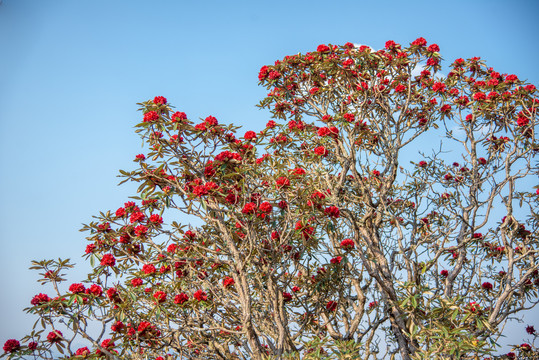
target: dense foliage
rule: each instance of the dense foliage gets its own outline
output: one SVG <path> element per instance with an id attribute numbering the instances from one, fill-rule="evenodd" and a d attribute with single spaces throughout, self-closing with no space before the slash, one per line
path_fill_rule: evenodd
<path id="1" fill-rule="evenodd" d="M 535 356 L 533 341 L 502 350 L 496 345 L 505 323 L 538 303 L 539 272 L 537 163 L 536 112 L 539 103 L 534 86 L 486 66 L 479 58 L 454 60 L 446 74 L 441 74 L 439 47 L 420 38 L 405 48 L 391 40 L 382 51 L 348 43 L 343 46 L 321 45 L 314 52 L 289 56 L 261 69 L 258 80 L 270 93 L 259 104 L 274 115 L 261 132 L 249 130 L 239 137 L 236 126 L 220 124 L 212 115 L 198 122 L 172 107 L 163 96 L 141 103 L 142 121 L 135 127 L 147 145 L 147 152 L 136 156 L 137 170 L 120 172 L 125 180 L 139 183 L 138 195 L 116 210 L 104 212 L 82 229 L 88 232 L 86 252 L 94 270 L 85 281 L 63 287 L 61 271 L 73 265 L 64 260 L 34 262 L 55 295 L 37 294 L 28 310 L 41 320 L 23 341 L 9 340 L 3 348 L 12 358 L 52 358 L 57 350 L 69 358 L 212 359 L 309 359 L 470 358 L 505 351 L 504 358 Z M 530 325 L 527 332 L 535 339 L 535 329 Z"/>

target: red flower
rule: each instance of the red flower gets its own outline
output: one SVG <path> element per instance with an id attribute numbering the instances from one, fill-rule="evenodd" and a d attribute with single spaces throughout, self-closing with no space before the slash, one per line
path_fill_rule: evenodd
<path id="1" fill-rule="evenodd" d="M 102 295 L 103 293 L 102 289 L 99 285 L 95 284 L 93 284 L 87 289 L 86 290 L 86 294 L 91 294 L 98 297 Z"/>
<path id="2" fill-rule="evenodd" d="M 448 270 L 441 270 L 440 275 L 444 277 L 447 277 L 449 274 Z"/>
<path id="3" fill-rule="evenodd" d="M 205 124 L 209 126 L 216 126 L 218 125 L 218 121 L 215 117 L 210 115 L 211 116 L 206 117 L 204 121 Z"/>
<path id="4" fill-rule="evenodd" d="M 288 302 L 292 300 L 292 296 L 291 294 L 287 292 L 283 292 L 283 300 L 284 302 Z"/>
<path id="5" fill-rule="evenodd" d="M 12 353 L 20 349 L 20 343 L 18 340 L 14 339 L 8 339 L 5 343 L 3 347 L 4 352 L 7 352 Z"/>
<path id="6" fill-rule="evenodd" d="M 259 81 L 265 80 L 268 75 L 269 71 L 269 70 L 268 66 L 263 66 L 260 70 L 258 75 Z"/>
<path id="7" fill-rule="evenodd" d="M 233 278 L 229 277 L 225 277 L 222 282 L 224 288 L 228 288 L 230 286 L 234 285 L 235 282 Z"/>
<path id="8" fill-rule="evenodd" d="M 153 101 L 155 105 L 156 104 L 165 104 L 167 103 L 167 99 L 165 97 L 161 96 L 156 96 Z"/>
<path id="9" fill-rule="evenodd" d="M 269 78 L 270 80 L 274 80 L 280 78 L 281 76 L 281 74 L 277 71 L 270 71 L 269 74 Z"/>
<path id="10" fill-rule="evenodd" d="M 159 224 L 163 223 L 163 220 L 161 216 L 157 214 L 152 214 L 149 219 L 149 221 L 153 223 L 157 223 Z"/>
<path id="11" fill-rule="evenodd" d="M 341 248 L 342 248 L 346 250 L 350 250 L 354 249 L 355 245 L 353 240 L 351 239 L 344 239 L 340 244 Z"/>
<path id="12" fill-rule="evenodd" d="M 427 66 L 436 66 L 439 62 L 439 60 L 435 58 L 429 58 L 427 61 Z"/>
<path id="13" fill-rule="evenodd" d="M 142 236 L 146 234 L 148 229 L 147 228 L 146 226 L 142 225 L 138 225 L 134 230 L 136 235 L 138 236 Z"/>
<path id="14" fill-rule="evenodd" d="M 449 113 L 451 110 L 451 106 L 447 104 L 443 105 L 442 106 L 440 109 L 441 112 L 445 114 Z"/>
<path id="15" fill-rule="evenodd" d="M 411 43 L 411 45 L 418 46 L 420 46 L 421 47 L 426 45 L 427 43 L 427 42 L 423 37 L 419 37 Z"/>
<path id="16" fill-rule="evenodd" d="M 340 264 L 342 260 L 342 256 L 338 256 L 336 257 L 331 259 L 330 262 L 330 263 L 335 264 Z"/>
<path id="17" fill-rule="evenodd" d="M 323 156 L 324 157 L 328 155 L 328 151 L 325 147 L 321 146 L 319 146 L 314 149 L 314 153 L 319 156 Z"/>
<path id="18" fill-rule="evenodd" d="M 306 172 L 303 168 L 299 168 L 299 167 L 292 170 L 292 173 L 295 175 L 301 176 L 299 175 L 305 175 L 306 173 Z"/>
<path id="19" fill-rule="evenodd" d="M 90 355 L 91 353 L 88 347 L 83 347 L 78 349 L 77 348 L 75 355 L 77 356 L 81 356 L 85 357 Z"/>
<path id="20" fill-rule="evenodd" d="M 133 212 L 131 216 L 130 217 L 130 221 L 131 223 L 140 222 L 144 220 L 145 219 L 145 215 L 141 212 Z"/>
<path id="21" fill-rule="evenodd" d="M 250 214 L 255 212 L 256 210 L 256 204 L 252 202 L 250 202 L 245 204 L 243 210 L 242 208 L 242 213 L 246 214 Z"/>
<path id="22" fill-rule="evenodd" d="M 171 117 L 172 122 L 180 122 L 187 119 L 187 115 L 183 112 L 175 112 Z"/>
<path id="23" fill-rule="evenodd" d="M 188 295 L 184 293 L 179 293 L 181 294 L 176 295 L 174 299 L 174 303 L 176 304 L 180 304 L 180 305 L 189 300 L 189 296 Z"/>
<path id="24" fill-rule="evenodd" d="M 276 125 L 275 121 L 271 120 L 266 124 L 266 127 L 271 129 L 272 128 L 276 127 L 277 123 Z"/>
<path id="25" fill-rule="evenodd" d="M 116 303 L 121 303 L 121 300 L 119 296 L 118 292 L 116 288 L 109 288 L 106 293 L 107 293 L 107 297 L 112 301 Z"/>
<path id="26" fill-rule="evenodd" d="M 432 89 L 435 92 L 440 93 L 444 93 L 446 85 L 445 84 L 440 82 L 437 82 L 433 84 Z"/>
<path id="27" fill-rule="evenodd" d="M 280 189 L 281 188 L 290 186 L 290 180 L 286 177 L 279 177 L 276 181 L 276 187 Z"/>
<path id="28" fill-rule="evenodd" d="M 318 136 L 322 137 L 327 136 L 331 133 L 330 132 L 328 128 L 326 127 L 323 127 L 319 128 L 317 132 Z"/>
<path id="29" fill-rule="evenodd" d="M 38 343 L 36 342 L 31 342 L 28 344 L 28 348 L 33 351 L 33 350 L 37 349 Z"/>
<path id="30" fill-rule="evenodd" d="M 493 289 L 493 285 L 489 282 L 485 282 L 480 286 L 484 289 L 488 291 L 492 290 Z"/>
<path id="31" fill-rule="evenodd" d="M 121 207 L 115 211 L 117 212 L 115 213 L 116 217 L 121 217 L 125 216 L 126 213 L 124 208 L 122 207 Z"/>
<path id="32" fill-rule="evenodd" d="M 524 343 L 520 345 L 520 348 L 524 351 L 529 351 L 531 350 L 531 346 L 529 344 L 525 343 Z"/>
<path id="33" fill-rule="evenodd" d="M 324 52 L 329 52 L 330 50 L 330 49 L 327 45 L 323 44 L 319 45 L 318 44 L 317 51 L 317 52 L 326 53 Z"/>
<path id="34" fill-rule="evenodd" d="M 260 204 L 259 209 L 261 212 L 268 213 L 272 211 L 272 205 L 268 202 L 264 202 Z"/>
<path id="35" fill-rule="evenodd" d="M 392 40 L 387 40 L 389 41 L 386 41 L 385 45 L 385 49 L 386 49 L 390 50 L 395 48 L 399 45 Z"/>
<path id="36" fill-rule="evenodd" d="M 95 251 L 96 247 L 96 245 L 94 244 L 89 244 L 86 246 L 85 253 L 88 254 L 93 253 Z"/>
<path id="37" fill-rule="evenodd" d="M 47 340 L 52 343 L 57 343 L 62 341 L 63 339 L 63 334 L 58 330 L 53 330 L 55 331 L 51 331 L 47 336 Z"/>
<path id="38" fill-rule="evenodd" d="M 75 284 L 71 284 L 69 288 L 69 291 L 75 294 L 80 293 L 84 293 L 86 289 L 85 288 L 83 284 L 79 283 L 73 283 Z"/>
<path id="39" fill-rule="evenodd" d="M 48 302 L 52 300 L 45 294 L 39 293 L 39 294 L 34 296 L 31 301 L 31 304 L 35 306 L 40 305 Z"/>
<path id="40" fill-rule="evenodd" d="M 535 334 L 535 331 L 534 326 L 527 326 L 526 328 L 526 332 L 531 335 Z"/>
<path id="41" fill-rule="evenodd" d="M 245 139 L 248 140 L 256 139 L 256 133 L 253 131 L 247 131 L 244 136 Z"/>
<path id="42" fill-rule="evenodd" d="M 165 292 L 161 291 L 158 291 L 154 293 L 153 296 L 156 300 L 158 303 L 162 303 L 167 300 L 166 299 L 167 296 Z"/>
<path id="43" fill-rule="evenodd" d="M 145 113 L 143 117 L 143 122 L 151 122 L 159 119 L 159 116 L 157 112 L 153 111 L 148 111 L 150 112 Z"/>
<path id="44" fill-rule="evenodd" d="M 144 264 L 142 268 L 142 271 L 146 274 L 154 274 L 156 271 L 156 269 L 154 265 L 152 264 Z"/>
<path id="45" fill-rule="evenodd" d="M 135 278 L 131 280 L 131 285 L 135 287 L 141 286 L 143 283 L 142 279 L 138 278 Z"/>
<path id="46" fill-rule="evenodd" d="M 114 266 L 116 261 L 115 257 L 111 254 L 104 254 L 102 258 L 100 264 L 102 266 Z"/>
<path id="47" fill-rule="evenodd" d="M 430 52 L 439 52 L 440 50 L 439 46 L 436 44 L 432 44 L 426 49 Z"/>
<path id="48" fill-rule="evenodd" d="M 486 95 L 484 93 L 480 92 L 473 94 L 473 99 L 477 101 L 479 101 L 486 100 Z"/>
<path id="49" fill-rule="evenodd" d="M 337 307 L 337 302 L 333 301 L 329 301 L 326 305 L 326 308 L 327 310 L 332 312 L 336 311 Z"/>
<path id="50" fill-rule="evenodd" d="M 334 206 L 329 206 L 331 207 L 328 207 L 324 210 L 327 216 L 328 215 L 330 217 L 339 218 L 340 216 L 340 211 L 338 207 Z"/>
<path id="51" fill-rule="evenodd" d="M 428 165 L 426 161 L 420 161 L 418 164 L 419 167 L 424 168 L 428 166 L 426 165 Z"/>
<path id="52" fill-rule="evenodd" d="M 111 325 L 111 330 L 114 332 L 119 332 L 126 327 L 125 326 L 122 321 L 117 321 L 115 324 Z"/>
<path id="53" fill-rule="evenodd" d="M 355 119 L 355 115 L 351 113 L 345 113 L 343 116 L 345 120 L 349 122 L 353 122 Z"/>
<path id="54" fill-rule="evenodd" d="M 207 301 L 207 293 L 202 290 L 197 290 L 193 295 L 196 300 L 201 301 Z"/>
<path id="55" fill-rule="evenodd" d="M 400 84 L 396 86 L 394 90 L 396 93 L 400 93 L 405 92 L 407 88 L 406 87 L 405 85 L 401 84 Z"/>
<path id="56" fill-rule="evenodd" d="M 376 307 L 377 305 L 378 307 L 378 303 L 377 301 L 372 301 L 374 302 L 370 302 L 368 305 L 369 309 L 372 309 Z"/>

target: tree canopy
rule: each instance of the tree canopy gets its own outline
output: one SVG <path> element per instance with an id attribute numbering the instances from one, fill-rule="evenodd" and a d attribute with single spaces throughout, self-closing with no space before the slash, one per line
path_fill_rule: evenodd
<path id="1" fill-rule="evenodd" d="M 161 95 L 139 104 L 143 115 L 136 127 L 145 144 L 145 153 L 136 156 L 137 169 L 120 172 L 123 179 L 140 184 L 137 194 L 117 210 L 103 211 L 82 229 L 88 234 L 85 254 L 94 269 L 82 282 L 64 286 L 62 271 L 74 265 L 67 260 L 35 261 L 32 267 L 42 272 L 42 282 L 51 284 L 52 294 L 36 294 L 27 310 L 40 318 L 31 333 L 20 342 L 12 338 L 4 346 L 5 355 L 15 358 L 54 358 L 59 351 L 66 358 L 201 359 L 366 359 L 471 358 L 499 353 L 497 342 L 507 321 L 538 304 L 539 279 L 538 210 L 536 114 L 539 103 L 535 87 L 512 74 L 500 74 L 478 58 L 454 60 L 443 74 L 439 47 L 419 37 L 406 48 L 390 40 L 382 51 L 352 44 L 319 46 L 314 52 L 289 56 L 261 69 L 257 79 L 270 92 L 258 105 L 273 115 L 262 131 L 240 131 L 234 125 L 223 125 L 212 115 L 198 121 L 177 110 Z M 537 350 L 531 341 L 505 350 L 504 358 L 533 357 Z M 536 332 L 531 324 L 527 331 L 535 340 Z"/>

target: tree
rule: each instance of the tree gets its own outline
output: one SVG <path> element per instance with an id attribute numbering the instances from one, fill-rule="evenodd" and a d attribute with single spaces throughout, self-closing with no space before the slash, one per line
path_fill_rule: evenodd
<path id="1" fill-rule="evenodd" d="M 221 125 L 213 115 L 196 124 L 183 112 L 175 111 L 163 96 L 139 104 L 144 115 L 136 130 L 148 145 L 147 154 L 136 155 L 137 170 L 120 171 L 125 180 L 140 183 L 137 196 L 115 211 L 102 212 L 81 230 L 89 232 L 85 254 L 94 269 L 85 281 L 62 288 L 62 270 L 74 266 L 67 260 L 33 262 L 33 268 L 42 271 L 43 282 L 52 284 L 55 295 L 37 294 L 27 310 L 40 318 L 32 332 L 20 342 L 12 339 L 3 348 L 12 358 L 51 358 L 57 350 L 69 358 L 212 359 L 286 359 L 473 358 L 494 353 L 505 322 L 537 304 L 539 280 L 538 212 L 537 167 L 536 111 L 539 104 L 535 87 L 514 75 L 500 74 L 477 58 L 454 60 L 446 77 L 441 73 L 439 47 L 420 38 L 405 48 L 391 40 L 379 51 L 349 43 L 343 46 L 321 45 L 314 52 L 289 56 L 260 70 L 259 83 L 271 91 L 259 106 L 270 111 L 273 118 L 260 133 L 249 130 L 237 139 L 237 126 Z M 536 347 L 523 343 L 504 356 L 534 357 Z M 89 345 L 74 350 L 79 338 Z M 535 337 L 533 325 L 527 331 Z"/>

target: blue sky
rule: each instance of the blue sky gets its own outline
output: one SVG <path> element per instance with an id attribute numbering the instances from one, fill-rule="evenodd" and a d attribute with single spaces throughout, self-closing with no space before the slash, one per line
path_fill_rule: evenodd
<path id="1" fill-rule="evenodd" d="M 132 127 L 140 117 L 135 103 L 161 95 L 192 118 L 214 115 L 222 123 L 233 123 L 258 130 L 268 121 L 269 114 L 254 107 L 267 91 L 257 85 L 259 68 L 287 55 L 315 50 L 318 44 L 354 42 L 381 49 L 387 39 L 406 44 L 421 36 L 439 45 L 446 64 L 460 57 L 480 56 L 499 72 L 512 73 L 539 86 L 538 55 L 539 3 L 535 1 L 335 1 L 331 3 L 324 1 L 128 1 L 4 0 L 0 7 L 0 185 L 2 197 L 0 204 L 0 290 L 0 344 L 9 338 L 20 338 L 30 329 L 33 318 L 21 312 L 35 293 L 48 291 L 36 284 L 37 275 L 28 270 L 31 259 L 69 257 L 87 269 L 80 258 L 86 243 L 78 228 L 100 210 L 117 209 L 135 190 L 129 185 L 118 186 L 118 169 L 130 169 L 135 155 L 141 152 L 141 142 Z M 526 334 L 520 325 L 515 331 L 520 332 L 515 343 Z M 73 281 L 82 276 L 82 272 L 74 272 Z"/>

